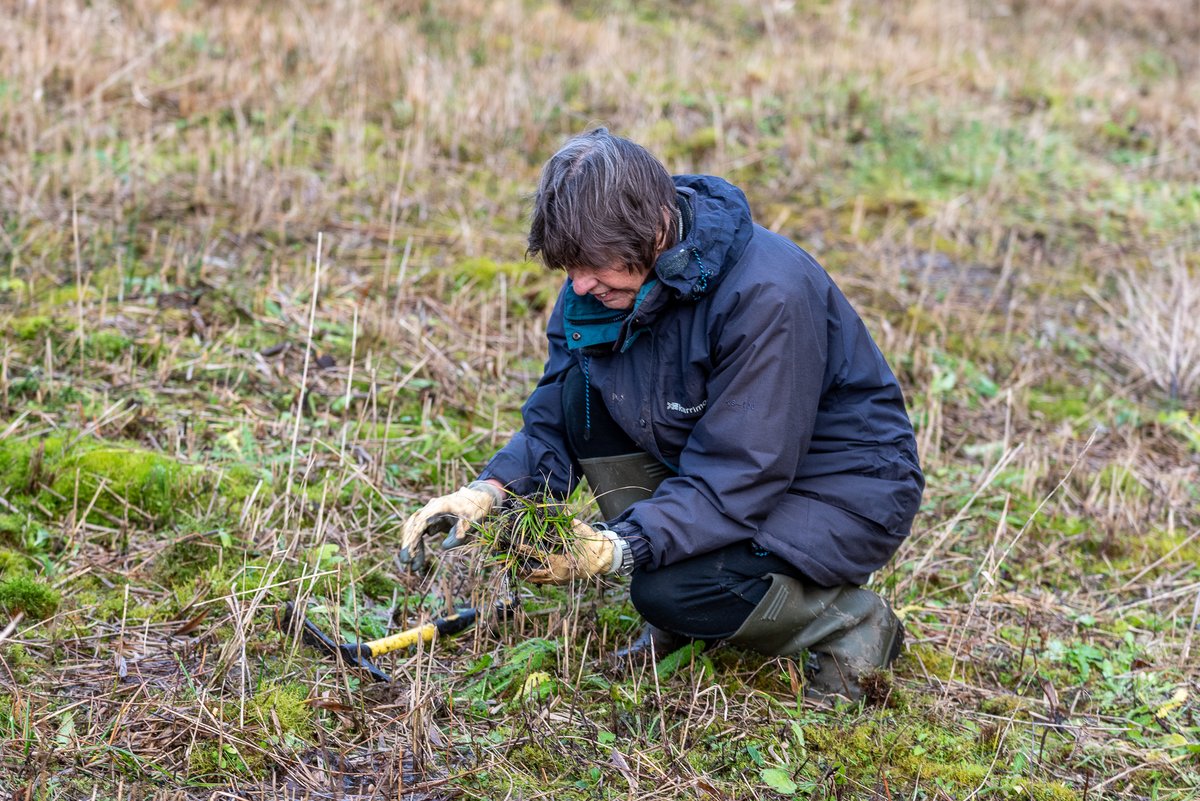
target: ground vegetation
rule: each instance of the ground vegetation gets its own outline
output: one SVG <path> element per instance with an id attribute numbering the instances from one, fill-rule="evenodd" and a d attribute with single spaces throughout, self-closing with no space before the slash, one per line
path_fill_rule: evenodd
<path id="1" fill-rule="evenodd" d="M 0 18 L 0 634 L 0 787 L 14 799 L 398 798 L 411 799 L 1194 799 L 1200 792 L 1200 142 L 1200 17 L 1193 4 L 1168 0 L 717 2 L 202 2 L 9 2 Z M 511 586 L 472 549 L 434 556 L 431 572 L 413 576 L 396 563 L 399 524 L 424 497 L 461 487 L 519 425 L 519 405 L 541 372 L 544 323 L 561 277 L 524 260 L 527 200 L 540 166 L 566 136 L 599 123 L 647 145 L 674 171 L 716 173 L 744 186 L 757 219 L 814 252 L 860 310 L 905 386 L 929 482 L 921 517 L 895 561 L 872 580 L 907 622 L 908 648 L 862 703 L 823 710 L 804 700 L 802 664 L 723 649 L 686 648 L 649 666 L 613 663 L 639 626 L 619 582 L 570 591 Z M 371 640 L 473 604 L 484 621 L 466 633 L 379 659 L 394 682 L 376 685 L 275 628 L 275 608 L 294 600 L 336 638 Z M 504 620 L 490 610 L 514 588 L 522 605 Z M 562 513 L 595 515 L 586 489 Z"/>

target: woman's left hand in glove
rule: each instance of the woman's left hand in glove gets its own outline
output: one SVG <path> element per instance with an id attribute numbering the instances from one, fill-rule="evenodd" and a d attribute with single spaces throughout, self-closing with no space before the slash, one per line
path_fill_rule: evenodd
<path id="1" fill-rule="evenodd" d="M 604 528 L 596 528 L 576 519 L 572 524 L 574 539 L 568 553 L 560 554 L 535 553 L 529 547 L 520 547 L 515 551 L 529 562 L 529 567 L 518 568 L 518 577 L 525 581 L 536 584 L 564 584 L 573 580 L 617 573 L 622 568 L 627 548 L 622 546 L 621 539 L 617 534 Z"/>

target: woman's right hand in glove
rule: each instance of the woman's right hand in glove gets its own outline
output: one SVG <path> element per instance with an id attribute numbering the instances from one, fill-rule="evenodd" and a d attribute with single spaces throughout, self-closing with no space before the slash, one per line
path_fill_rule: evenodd
<path id="1" fill-rule="evenodd" d="M 504 491 L 496 484 L 486 481 L 475 481 L 453 493 L 430 500 L 422 509 L 409 517 L 403 526 L 399 559 L 402 564 L 411 564 L 417 571 L 424 567 L 424 535 L 431 533 L 450 532 L 443 547 L 452 547 L 461 543 L 470 524 L 480 522 L 504 501 Z"/>

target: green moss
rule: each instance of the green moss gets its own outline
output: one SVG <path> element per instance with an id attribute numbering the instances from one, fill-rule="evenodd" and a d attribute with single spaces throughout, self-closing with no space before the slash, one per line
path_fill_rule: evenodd
<path id="1" fill-rule="evenodd" d="M 617 637 L 626 636 L 640 630 L 642 620 L 627 597 L 619 599 L 615 598 L 599 607 L 596 613 L 597 625 L 608 632 L 611 637 Z M 625 641 L 620 647 L 629 644 Z"/>
<path id="2" fill-rule="evenodd" d="M 60 462 L 57 477 L 51 488 L 69 504 L 76 502 L 84 509 L 95 499 L 95 508 L 121 520 L 126 516 L 130 507 L 159 523 L 165 522 L 173 517 L 184 494 L 189 473 L 178 462 L 148 451 L 116 446 L 74 451 Z"/>
<path id="3" fill-rule="evenodd" d="M 804 728 L 804 740 L 809 750 L 820 754 L 824 762 L 840 765 L 849 779 L 866 781 L 884 771 L 892 778 L 894 788 L 904 780 L 923 782 L 933 781 L 952 797 L 977 790 L 986 784 L 997 790 L 1001 797 L 1030 797 L 1039 801 L 1077 801 L 1078 795 L 1060 783 L 1028 779 L 1019 775 L 1008 775 L 994 766 L 995 749 L 1005 747 L 995 737 L 975 730 L 974 726 L 939 725 L 908 718 L 901 723 L 875 717 L 850 726 L 809 725 Z"/>
<path id="4" fill-rule="evenodd" d="M 89 577 L 71 585 L 72 610 L 80 613 L 68 619 L 82 625 L 89 625 L 94 621 L 137 623 L 144 622 L 162 622 L 176 619 L 179 606 L 174 603 L 174 597 L 170 596 L 151 602 L 139 601 L 146 596 L 141 593 L 126 592 L 127 583 L 115 576 L 116 582 L 112 587 Z"/>
<path id="5" fill-rule="evenodd" d="M 1182 528 L 1166 531 L 1157 528 L 1138 537 L 1108 536 L 1098 532 L 1091 542 L 1083 542 L 1091 547 L 1083 552 L 1103 556 L 1105 569 L 1120 571 L 1139 571 L 1159 562 L 1156 567 L 1150 568 L 1145 575 L 1148 581 L 1159 575 L 1173 573 L 1185 566 L 1192 566 L 1191 574 L 1196 574 L 1200 563 L 1200 542 L 1189 540 L 1192 532 Z"/>
<path id="6" fill-rule="evenodd" d="M 860 726 L 839 727 L 819 725 L 808 725 L 804 731 L 805 742 L 810 750 L 817 752 L 848 767 L 854 768 L 871 764 L 874 756 L 880 752 L 879 743 L 873 741 L 874 727 L 868 723 Z"/>
<path id="7" fill-rule="evenodd" d="M 109 622 L 123 621 L 132 623 L 167 619 L 158 607 L 140 603 L 125 597 L 123 585 L 107 592 L 91 591 L 78 594 L 75 598 L 76 605 L 82 609 L 87 609 L 88 616 L 94 619 Z"/>
<path id="8" fill-rule="evenodd" d="M 20 643 L 12 642 L 5 642 L 4 649 L 5 660 L 10 669 L 15 668 L 21 668 L 25 669 L 37 667 L 40 663 L 29 655 L 24 645 Z"/>
<path id="9" fill-rule="evenodd" d="M 212 782 L 223 782 L 235 777 L 251 778 L 263 772 L 266 762 L 260 753 L 239 749 L 230 743 L 209 742 L 196 745 L 188 755 L 188 775 L 196 780 Z"/>
<path id="10" fill-rule="evenodd" d="M 1090 400 L 1086 389 L 1053 381 L 1030 390 L 1027 399 L 1028 407 L 1031 413 L 1052 424 L 1067 421 L 1079 421 L 1086 418 L 1095 404 Z"/>
<path id="11" fill-rule="evenodd" d="M 21 340 L 31 340 L 40 339 L 43 334 L 51 330 L 54 326 L 54 320 L 50 317 L 43 314 L 15 319 L 11 324 L 11 330 L 16 337 Z"/>
<path id="12" fill-rule="evenodd" d="M 0 605 L 8 614 L 13 615 L 23 611 L 27 617 L 34 619 L 44 619 L 54 614 L 58 607 L 60 599 L 59 592 L 26 575 L 14 575 L 0 582 Z"/>
<path id="13" fill-rule="evenodd" d="M 266 683 L 255 695 L 247 706 L 247 710 L 251 717 L 267 730 L 274 742 L 283 743 L 293 739 L 308 742 L 314 734 L 313 709 L 306 703 L 307 692 L 303 686 L 294 683 L 284 684 Z"/>
<path id="14" fill-rule="evenodd" d="M 28 684 L 43 665 L 41 661 L 30 656 L 23 644 L 7 641 L 0 645 L 0 652 L 3 656 L 3 661 L 18 684 Z M 0 705 L 0 732 L 3 732 L 4 711 Z"/>
<path id="15" fill-rule="evenodd" d="M 17 514 L 5 514 L 0 516 L 0 543 L 15 545 L 19 543 L 23 538 L 27 523 L 25 516 Z"/>
<path id="16" fill-rule="evenodd" d="M 485 257 L 465 259 L 454 266 L 453 272 L 463 277 L 477 282 L 488 287 L 502 275 L 506 276 L 510 281 L 517 280 L 527 275 L 537 275 L 543 272 L 542 268 L 535 262 L 509 262 L 499 263 Z"/>
<path id="17" fill-rule="evenodd" d="M 952 655 L 941 650 L 927 645 L 919 644 L 913 644 L 908 647 L 906 656 L 902 660 L 914 662 L 920 666 L 920 671 L 937 678 L 948 681 L 955 672 L 955 661 Z"/>
<path id="18" fill-rule="evenodd" d="M 0 278 L 0 294 L 10 294 L 19 295 L 27 291 L 28 287 L 27 283 L 20 278 L 10 277 Z"/>
<path id="19" fill-rule="evenodd" d="M 412 435 L 414 429 L 411 423 L 378 423 L 365 420 L 356 423 L 352 433 L 353 438 L 360 440 L 378 440 L 401 439 Z M 393 413 L 397 420 L 419 418 L 421 413 L 420 405 L 414 402 L 399 408 Z"/>
<path id="20" fill-rule="evenodd" d="M 1028 788 L 1029 794 L 1037 801 L 1080 801 L 1080 794 L 1073 789 L 1060 782 L 1053 781 L 1043 782 L 1032 782 Z M 1019 782 L 1014 782 L 1013 785 L 1019 785 Z"/>
<path id="21" fill-rule="evenodd" d="M 225 507 L 240 511 L 240 506 L 253 496 L 260 501 L 269 499 L 271 495 L 271 476 L 267 469 L 256 469 L 243 464 L 235 464 L 214 469 L 215 474 L 215 483 L 212 487 L 212 491 L 218 494 Z M 261 482 L 263 486 L 255 496 L 255 490 Z"/>
<path id="22" fill-rule="evenodd" d="M 41 504 L 58 511 L 92 506 L 90 521 L 102 524 L 125 518 L 132 508 L 134 517 L 143 515 L 158 523 L 164 523 L 175 517 L 188 490 L 203 480 L 203 474 L 166 457 L 133 446 L 109 445 L 90 438 L 78 439 L 60 435 L 34 440 L 11 439 L 0 442 L 0 485 L 33 494 L 46 487 L 51 490 L 38 497 Z M 7 524 L 10 528 L 16 524 L 10 520 Z"/>
<path id="23" fill-rule="evenodd" d="M 106 588 L 102 589 L 91 588 L 75 591 L 72 596 L 75 608 L 84 611 L 89 618 L 100 620 L 108 620 L 119 619 L 123 604 L 121 594 Z"/>
<path id="24" fill-rule="evenodd" d="M 528 771 L 553 777 L 561 776 L 568 768 L 561 750 L 552 750 L 544 747 L 538 743 L 530 742 L 514 748 L 508 755 L 510 761 Z"/>
<path id="25" fill-rule="evenodd" d="M 736 775 L 757 770 L 757 763 L 745 743 L 765 740 L 769 742 L 777 739 L 774 732 L 764 733 L 761 738 L 757 733 L 747 731 L 744 738 L 740 737 L 735 741 L 731 740 L 730 731 L 722 725 L 711 725 L 704 728 L 703 733 L 697 737 L 695 745 L 687 750 L 682 756 L 697 771 L 708 774 L 723 774 Z"/>
<path id="26" fill-rule="evenodd" d="M 1200 543 L 1194 539 L 1194 530 L 1190 531 L 1186 528 L 1181 527 L 1168 530 L 1156 530 L 1152 533 L 1136 538 L 1135 548 L 1143 553 L 1144 564 L 1169 557 L 1169 567 L 1174 570 L 1183 565 L 1193 565 L 1200 564 Z"/>
<path id="27" fill-rule="evenodd" d="M 93 286 L 80 287 L 76 285 L 69 285 L 61 287 L 54 288 L 40 294 L 39 300 L 44 304 L 53 307 L 79 303 L 81 300 L 85 302 L 100 299 L 100 291 Z"/>
<path id="28" fill-rule="evenodd" d="M 980 711 L 986 714 L 1002 717 L 1014 717 L 1024 712 L 1025 704 L 1024 700 L 1016 696 L 1010 695 L 1001 695 L 984 699 L 980 704 Z"/>
<path id="29" fill-rule="evenodd" d="M 681 150 L 693 159 L 702 159 L 713 151 L 718 143 L 718 137 L 716 129 L 710 126 L 700 128 L 691 134 L 682 145 Z"/>
<path id="30" fill-rule="evenodd" d="M 260 350 L 278 343 L 278 334 L 256 323 L 249 326 L 239 327 L 231 336 L 231 343 L 237 347 L 250 350 Z M 261 305 L 255 302 L 255 306 Z"/>
<path id="31" fill-rule="evenodd" d="M 133 345 L 133 341 L 119 332 L 110 330 L 97 331 L 86 338 L 86 346 L 89 357 L 109 361 L 115 360 L 121 356 Z"/>
<path id="32" fill-rule="evenodd" d="M 11 576 L 28 572 L 30 564 L 29 559 L 22 554 L 12 550 L 6 549 L 0 549 L 0 576 Z"/>
<path id="33" fill-rule="evenodd" d="M 0 485 L 12 490 L 32 492 L 34 488 L 31 486 L 48 473 L 62 451 L 65 441 L 62 436 L 52 436 L 38 439 L 10 439 L 0 440 Z"/>

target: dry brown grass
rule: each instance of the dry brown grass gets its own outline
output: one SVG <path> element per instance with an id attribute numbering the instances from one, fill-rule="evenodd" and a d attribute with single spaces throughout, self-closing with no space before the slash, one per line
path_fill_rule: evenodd
<path id="1" fill-rule="evenodd" d="M 1108 316 L 1106 345 L 1144 379 L 1152 383 L 1174 400 L 1191 399 L 1200 387 L 1200 284 L 1189 265 L 1189 258 L 1178 252 L 1169 252 L 1151 263 L 1149 269 L 1138 271 L 1127 269 L 1117 274 L 1118 302 L 1116 307 L 1100 299 L 1101 304 Z"/>
<path id="2" fill-rule="evenodd" d="M 855 115 L 826 106 L 822 129 L 810 124 L 825 88 L 842 80 L 888 98 L 883 120 L 921 98 L 934 97 L 948 108 L 972 108 L 983 122 L 1016 122 L 1034 133 L 1054 123 L 1093 127 L 1135 109 L 1162 157 L 1141 168 L 1150 176 L 1194 174 L 1198 103 L 1194 86 L 1193 19 L 1182 4 L 1067 3 L 1061 8 L 1023 8 L 1018 16 L 972 4 L 903 3 L 873 13 L 849 3 L 802 9 L 787 4 L 665 10 L 663 25 L 639 25 L 624 17 L 585 20 L 553 5 L 526 11 L 519 3 L 441 5 L 438 16 L 423 15 L 417 4 L 271 3 L 261 9 L 228 4 L 68 3 L 16 5 L 0 24 L 0 35 L 15 45 L 0 55 L 7 91 L 3 102 L 4 200 L 25 240 L 62 234 L 71 196 L 81 199 L 89 220 L 194 218 L 200 230 L 235 237 L 290 231 L 304 237 L 341 218 L 386 230 L 388 220 L 399 217 L 398 237 L 451 236 L 468 256 L 519 244 L 518 195 L 555 141 L 593 121 L 605 122 L 670 157 L 679 171 L 725 168 L 764 157 L 754 143 L 773 114 L 790 120 L 779 146 L 791 169 L 774 177 L 773 193 L 804 188 Z M 1137 81 L 1151 44 L 1173 59 L 1159 73 Z M 727 40 L 748 28 L 763 33 L 756 48 L 737 50 Z M 674 145 L 710 127 L 717 135 L 689 151 Z M 505 184 L 481 188 L 472 178 L 478 170 Z M 1045 104 L 1057 98 L 1082 101 L 1060 111 Z M 1097 34 L 1115 18 L 1125 22 L 1111 37 Z"/>

